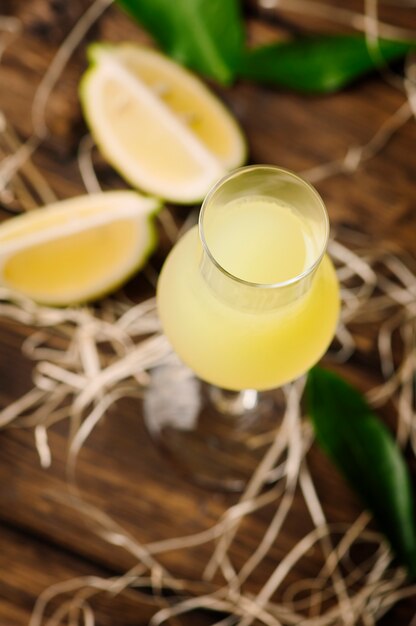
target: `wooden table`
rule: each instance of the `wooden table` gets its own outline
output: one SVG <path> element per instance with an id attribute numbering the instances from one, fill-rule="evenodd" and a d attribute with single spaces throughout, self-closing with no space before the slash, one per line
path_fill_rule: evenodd
<path id="1" fill-rule="evenodd" d="M 31 432 L 14 429 L 0 433 L 0 626 L 21 626 L 27 623 L 37 595 L 49 585 L 80 575 L 118 575 L 134 564 L 134 559 L 121 549 L 111 548 L 87 529 L 80 515 L 55 501 L 53 495 L 64 491 L 67 430 L 61 425 L 52 432 L 53 464 L 47 471 L 40 468 Z M 150 443 L 142 422 L 140 403 L 131 400 L 119 402 L 85 446 L 79 460 L 78 479 L 86 499 L 109 514 L 142 543 L 197 532 L 211 526 L 236 497 L 211 493 L 192 486 L 175 474 Z M 248 136 L 251 162 L 279 164 L 299 172 L 344 155 L 349 146 L 365 143 L 403 102 L 403 95 L 375 75 L 333 96 L 307 97 L 242 82 L 228 89 L 215 88 L 239 120 Z M 317 185 L 327 204 L 332 224 L 347 224 L 367 234 L 375 245 L 390 245 L 414 254 L 416 227 L 416 125 L 412 120 L 394 137 L 381 154 L 364 164 L 353 176 L 335 175 Z M 35 89 L 64 36 L 89 2 L 83 1 L 60 2 L 12 0 L 2 5 L 2 12 L 21 18 L 25 31 L 6 49 L 0 68 L 0 106 L 22 139 L 31 134 L 30 108 Z M 80 137 L 86 132 L 77 98 L 77 83 L 85 64 L 85 44 L 80 45 L 53 93 L 47 113 L 51 134 L 33 158 L 60 199 L 84 192 L 76 161 L 76 151 Z M 21 341 L 32 329 L 3 321 L 0 325 L 0 402 L 4 407 L 30 387 L 31 363 L 20 354 Z M 311 450 L 310 462 L 328 518 L 332 522 L 353 520 L 360 509 L 360 504 L 318 449 Z M 155 608 L 150 597 L 133 591 L 123 598 L 101 598 L 96 605 L 99 625 L 119 626 L 146 624 Z M 147 40 L 146 36 L 114 6 L 89 33 L 87 39 Z M 287 551 L 305 533 L 305 511 L 295 505 L 289 524 L 252 585 L 255 589 Z M 199 580 L 201 559 L 207 557 L 209 545 L 186 553 L 167 553 L 161 560 L 178 575 Z M 243 561 L 264 532 L 269 514 L 267 509 L 247 523 L 233 553 L 237 563 Z M 368 355 L 353 360 L 344 371 L 365 390 L 377 380 L 370 341 Z M 415 600 L 402 602 L 380 621 L 386 626 L 409 624 L 416 610 Z M 247 20 L 252 39 L 268 39 L 276 27 L 261 23 L 251 12 Z M 329 30 L 330 23 L 286 15 L 290 27 L 301 25 Z M 110 172 L 106 179 L 107 188 L 121 183 Z M 201 615 L 186 623 L 205 624 L 207 616 Z M 188 211 L 180 208 L 175 211 L 179 222 Z M 395 17 L 409 26 L 410 11 L 399 18 Z M 161 264 L 164 248 L 154 262 Z M 308 571 L 297 571 L 294 575 L 308 575 Z"/>

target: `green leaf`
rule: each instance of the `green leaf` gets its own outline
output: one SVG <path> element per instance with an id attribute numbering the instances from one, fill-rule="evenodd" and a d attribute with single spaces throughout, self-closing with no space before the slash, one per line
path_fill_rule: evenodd
<path id="1" fill-rule="evenodd" d="M 242 54 L 244 39 L 243 21 L 238 0 L 118 0 L 119 4 L 146 29 L 150 32 L 163 50 L 177 61 L 222 83 L 231 83 Z"/>
<path id="2" fill-rule="evenodd" d="M 318 442 L 333 461 L 375 517 L 377 523 L 388 539 L 393 549 L 412 577 L 416 576 L 416 529 L 410 476 L 404 459 L 399 448 L 387 428 L 373 413 L 360 393 L 337 375 L 321 368 L 315 367 L 309 372 L 306 390 L 307 408 L 313 424 Z"/>
<path id="3" fill-rule="evenodd" d="M 304 92 L 319 93 L 326 93 L 339 90 L 357 78 L 369 72 L 382 63 L 382 59 L 387 63 L 403 57 L 416 43 L 379 40 L 380 59 L 369 54 L 364 36 L 342 36 L 324 36 L 308 37 L 269 45 L 249 50 L 243 55 L 238 72 L 239 76 Z"/>

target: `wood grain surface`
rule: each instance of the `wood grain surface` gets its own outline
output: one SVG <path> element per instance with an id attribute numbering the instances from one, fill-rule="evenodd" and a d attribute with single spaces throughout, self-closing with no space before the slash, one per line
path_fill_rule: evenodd
<path id="1" fill-rule="evenodd" d="M 36 597 L 47 585 L 80 575 L 118 575 L 134 564 L 134 559 L 122 549 L 111 548 L 89 531 L 81 517 L 56 497 L 65 490 L 66 428 L 60 424 L 52 433 L 53 465 L 48 471 L 40 468 L 31 431 L 12 429 L 0 433 L 0 626 L 22 626 L 27 623 Z M 150 443 L 142 421 L 142 409 L 139 401 L 125 400 L 115 405 L 87 443 L 80 456 L 77 478 L 83 495 L 93 504 L 108 513 L 142 543 L 197 532 L 211 526 L 234 500 L 235 496 L 206 492 L 181 479 Z M 365 144 L 383 123 L 404 101 L 403 94 L 373 75 L 340 93 L 327 96 L 307 97 L 241 82 L 226 90 L 212 85 L 240 122 L 248 137 L 251 162 L 277 164 L 299 172 L 345 155 L 350 146 Z M 332 225 L 348 225 L 367 235 L 372 244 L 414 254 L 416 237 L 416 125 L 413 119 L 393 138 L 386 148 L 352 175 L 337 175 L 316 185 L 327 203 Z M 6 49 L 0 65 L 0 107 L 23 140 L 32 132 L 30 111 L 35 89 L 63 38 L 90 2 L 85 1 L 3 0 L 0 12 L 20 17 L 25 31 Z M 78 103 L 77 84 L 85 65 L 85 44 L 94 39 L 149 41 L 149 37 L 114 6 L 105 13 L 72 58 L 51 97 L 47 113 L 50 136 L 32 158 L 60 199 L 84 192 L 76 157 L 79 140 L 87 132 Z M 0 406 L 5 406 L 30 387 L 31 363 L 20 354 L 21 341 L 32 329 L 2 320 L 0 324 Z M 360 509 L 358 501 L 322 454 L 314 447 L 309 461 L 330 522 L 353 521 Z M 134 592 L 113 603 L 107 598 L 97 599 L 98 624 L 123 626 L 147 623 L 154 609 L 151 599 Z M 281 536 L 262 567 L 254 573 L 249 585 L 251 592 L 257 590 L 291 546 L 311 528 L 307 512 L 299 496 Z M 247 22 L 251 40 L 264 41 L 285 29 L 335 30 L 328 22 L 284 13 L 276 22 L 264 24 L 249 2 Z M 380 379 L 374 364 L 374 333 L 369 329 L 362 335 L 367 351 L 341 370 L 365 391 Z M 231 553 L 236 566 L 243 563 L 264 533 L 271 512 L 267 508 L 245 522 Z M 160 561 L 177 575 L 194 581 L 200 578 L 202 565 L 213 546 L 207 546 L 182 553 L 166 553 Z M 416 611 L 414 598 L 402 602 L 379 622 L 387 626 L 409 624 Z M 292 572 L 290 579 L 314 575 L 322 563 L 318 552 Z M 99 170 L 106 188 L 120 188 L 126 185 L 102 162 Z M 416 28 L 416 15 L 406 10 L 406 19 L 399 17 L 397 23 Z M 143 276 L 135 279 L 134 288 L 143 294 L 150 289 Z M 166 241 L 152 262 L 158 269 L 168 248 Z M 180 223 L 191 209 L 174 208 L 176 219 Z M 203 625 L 207 620 L 202 614 L 192 622 Z M 347 2 L 348 7 L 362 7 L 360 2 Z M 390 10 L 385 19 L 395 17 Z"/>

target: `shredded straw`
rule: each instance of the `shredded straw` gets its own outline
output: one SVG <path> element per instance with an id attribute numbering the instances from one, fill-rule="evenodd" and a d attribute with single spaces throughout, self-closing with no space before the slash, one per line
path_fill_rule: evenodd
<path id="1" fill-rule="evenodd" d="M 159 626 L 175 616 L 203 609 L 227 615 L 213 620 L 216 626 L 249 626 L 255 621 L 270 626 L 296 625 L 311 626 L 371 626 L 398 601 L 416 595 L 416 587 L 407 585 L 404 571 L 392 565 L 392 556 L 382 536 L 367 527 L 371 517 L 364 512 L 351 524 L 333 524 L 327 520 L 308 467 L 307 454 L 313 441 L 312 430 L 299 411 L 304 383 L 302 379 L 284 388 L 286 410 L 278 431 L 265 435 L 259 443 L 271 442 L 266 453 L 237 504 L 231 506 L 213 526 L 195 535 L 161 539 L 145 546 L 108 516 L 82 498 L 77 488 L 75 474 L 77 455 L 112 404 L 122 397 L 142 398 L 155 367 L 172 361 L 173 356 L 161 330 L 153 298 L 134 305 L 120 293 L 102 302 L 99 308 L 55 309 L 39 305 L 4 288 L 0 289 L 0 316 L 34 328 L 22 348 L 26 357 L 34 362 L 33 389 L 0 411 L 0 427 L 32 429 L 41 466 L 49 468 L 53 455 L 48 439 L 48 428 L 65 419 L 70 422 L 67 493 L 55 494 L 56 501 L 75 510 L 87 521 L 91 530 L 111 546 L 123 547 L 138 563 L 127 573 L 115 578 L 81 577 L 52 585 L 38 597 L 29 626 L 92 626 L 97 622 L 89 600 L 102 593 L 113 597 L 130 589 L 153 590 L 156 608 L 150 626 Z M 359 352 L 358 329 L 377 329 L 374 345 L 382 384 L 367 390 L 368 399 L 375 408 L 391 401 L 397 410 L 396 433 L 399 444 L 416 452 L 415 392 L 416 354 L 416 287 L 415 260 L 373 247 L 365 236 L 343 228 L 328 245 L 340 279 L 343 303 L 336 350 L 329 357 L 343 363 Z M 32 106 L 33 135 L 22 145 L 9 120 L 0 111 L 0 201 L 15 213 L 57 200 L 43 173 L 31 163 L 30 156 L 49 135 L 45 114 L 50 96 L 72 54 L 90 28 L 110 4 L 112 0 L 95 0 L 64 40 L 37 89 Z M 350 175 L 383 150 L 387 143 L 416 115 L 415 58 L 408 57 L 404 79 L 383 68 L 380 73 L 393 88 L 403 92 L 404 102 L 365 145 L 350 147 L 343 159 L 330 161 L 302 174 L 314 184 L 339 172 Z M 345 24 L 365 33 L 370 54 L 378 54 L 378 37 L 414 39 L 415 32 L 379 21 L 377 1 L 366 0 L 364 14 L 305 0 L 261 0 L 258 5 L 264 10 L 278 9 L 308 14 Z M 256 595 L 248 593 L 246 583 L 277 541 L 291 509 L 295 494 L 304 500 L 313 529 L 288 551 Z M 241 529 L 241 521 L 266 506 L 274 506 L 265 535 L 240 569 L 234 568 L 231 551 Z M 183 552 L 204 544 L 212 545 L 211 558 L 202 566 L 200 580 L 183 580 L 158 563 L 158 555 L 173 551 Z M 80 141 L 78 156 L 81 175 L 87 192 L 92 193 L 102 189 L 94 167 L 92 139 L 88 135 Z M 322 554 L 322 568 L 316 577 L 287 583 L 287 577 L 295 566 L 317 548 Z M 0 53 L 22 33 L 21 23 L 17 18 L 0 17 Z M 159 223 L 172 243 L 180 234 L 170 212 L 165 208 Z M 367 561 L 355 563 L 354 547 L 364 544 L 369 548 Z M 154 285 L 157 276 L 149 267 L 146 274 Z M 170 590 L 169 600 L 161 597 L 161 590 Z"/>

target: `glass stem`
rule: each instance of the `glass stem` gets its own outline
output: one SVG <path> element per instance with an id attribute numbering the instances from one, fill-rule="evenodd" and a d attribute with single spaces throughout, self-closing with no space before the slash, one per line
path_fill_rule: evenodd
<path id="1" fill-rule="evenodd" d="M 236 392 L 225 390 L 215 386 L 209 386 L 209 397 L 212 403 L 219 412 L 225 415 L 236 416 L 244 414 L 247 412 L 252 411 L 257 407 L 259 400 L 259 395 L 257 391 L 252 389 L 248 389 Z"/>

